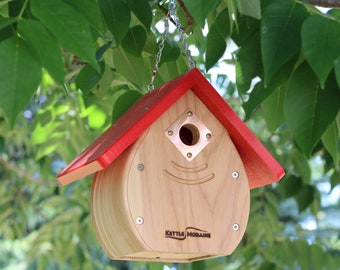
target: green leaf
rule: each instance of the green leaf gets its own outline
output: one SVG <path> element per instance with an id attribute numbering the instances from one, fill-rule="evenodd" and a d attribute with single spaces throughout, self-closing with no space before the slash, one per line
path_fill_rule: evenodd
<path id="1" fill-rule="evenodd" d="M 186 72 L 187 70 L 187 64 L 184 57 L 180 57 L 175 61 L 169 61 L 163 64 L 159 69 L 158 73 L 159 73 L 155 80 L 156 82 L 160 78 L 162 79 L 160 83 L 158 85 L 162 84 Z"/>
<path id="2" fill-rule="evenodd" d="M 333 122 L 339 110 L 340 104 L 340 92 L 335 82 L 334 75 L 329 79 L 324 90 L 321 90 L 316 77 L 308 64 L 304 63 L 295 71 L 289 83 L 285 104 L 285 113 L 288 125 L 292 132 L 298 145 L 306 155 L 311 155 L 310 154 L 314 147 L 330 124 Z"/>
<path id="3" fill-rule="evenodd" d="M 266 122 L 271 131 L 274 132 L 283 124 L 285 120 L 284 113 L 284 104 L 286 93 L 286 87 L 281 87 L 278 89 L 261 104 Z"/>
<path id="4" fill-rule="evenodd" d="M 110 41 L 100 47 L 97 51 L 96 53 L 96 57 L 98 60 L 102 59 L 102 58 L 109 48 L 111 48 L 112 44 L 112 41 Z"/>
<path id="5" fill-rule="evenodd" d="M 44 125 L 43 124 L 39 122 L 32 133 L 31 137 L 31 141 L 32 145 L 35 145 L 42 144 L 50 140 L 51 136 L 51 134 L 54 134 L 56 129 L 58 126 L 56 122 L 51 121 Z"/>
<path id="6" fill-rule="evenodd" d="M 338 18 L 339 20 L 340 18 L 340 9 L 336 8 L 332 8 L 334 9 L 329 9 L 327 12 L 327 14 Z"/>
<path id="7" fill-rule="evenodd" d="M 129 7 L 131 10 L 135 15 L 142 23 L 145 27 L 145 28 L 149 30 L 151 25 L 153 14 L 152 16 L 152 11 L 150 6 L 147 0 L 137 0 L 139 1 L 133 0 L 128 0 L 128 3 Z"/>
<path id="8" fill-rule="evenodd" d="M 232 32 L 232 36 L 231 37 L 236 44 L 240 47 L 247 45 L 248 41 L 250 38 L 254 33 L 259 31 L 260 27 L 260 22 L 257 20 L 253 18 L 246 16 L 242 16 L 237 18 L 237 21 L 238 27 L 234 27 Z"/>
<path id="9" fill-rule="evenodd" d="M 209 30 L 207 37 L 206 59 L 205 64 L 206 70 L 208 70 L 216 64 L 218 60 L 222 57 L 226 49 L 226 39 L 228 35 L 230 30 L 230 26 L 228 9 L 226 8 L 218 15 L 214 23 Z"/>
<path id="10" fill-rule="evenodd" d="M 66 2 L 82 13 L 86 18 L 90 24 L 96 31 L 101 32 L 102 32 L 103 28 L 102 20 L 100 10 L 98 5 L 96 1 L 90 0 L 63 0 Z"/>
<path id="11" fill-rule="evenodd" d="M 95 48 L 91 33 L 89 24 L 87 20 L 84 16 L 71 6 L 62 1 L 58 0 L 41 1 L 39 0 L 31 0 L 31 10 L 34 16 L 38 18 L 58 40 L 60 42 L 61 46 L 77 55 L 91 64 L 95 68 L 99 70 L 99 66 L 95 56 Z"/>
<path id="12" fill-rule="evenodd" d="M 340 172 L 338 171 L 334 171 L 331 177 L 331 189 L 332 189 L 336 186 L 340 184 Z"/>
<path id="13" fill-rule="evenodd" d="M 112 112 L 112 123 L 113 123 L 121 116 L 131 107 L 132 107 L 134 103 L 142 97 L 142 95 L 140 92 L 133 90 L 122 90 L 126 92 L 119 96 L 114 104 Z"/>
<path id="14" fill-rule="evenodd" d="M 260 265 L 259 269 L 264 270 L 273 270 L 277 268 L 275 268 L 276 266 L 277 265 L 271 262 L 266 262 L 268 261 L 264 262 Z"/>
<path id="15" fill-rule="evenodd" d="M 96 106 L 92 106 L 94 107 L 90 110 L 88 117 L 88 124 L 91 129 L 99 129 L 103 127 L 106 121 L 107 117 L 106 113 L 102 110 Z"/>
<path id="16" fill-rule="evenodd" d="M 85 95 L 89 94 L 89 93 L 93 87 L 95 87 L 101 78 L 105 70 L 105 66 L 104 62 L 100 62 L 101 72 L 99 72 L 90 65 L 87 65 L 81 69 L 76 79 L 77 86 L 81 89 L 84 94 Z"/>
<path id="17" fill-rule="evenodd" d="M 177 42 L 169 38 L 167 38 L 164 43 L 164 47 L 162 53 L 159 65 L 160 66 L 164 63 L 169 61 L 173 61 L 177 60 L 181 53 L 181 50 Z"/>
<path id="18" fill-rule="evenodd" d="M 239 91 L 241 95 L 244 95 L 249 89 L 251 85 L 252 80 L 257 76 L 261 76 L 263 72 L 260 44 L 260 32 L 256 30 L 253 34 L 248 37 L 247 42 L 243 44 L 235 54 L 237 61 L 237 67 L 236 72 L 237 74 L 236 79 L 236 83 Z"/>
<path id="19" fill-rule="evenodd" d="M 23 4 L 25 3 L 25 0 L 18 0 L 14 1 L 9 1 L 8 6 L 8 15 L 11 17 L 18 17 L 21 12 L 21 17 L 27 18 L 29 15 L 29 14 L 28 10 L 27 5 Z M 23 7 L 25 9 L 22 11 Z"/>
<path id="20" fill-rule="evenodd" d="M 141 89 L 143 86 L 147 86 L 151 78 L 151 70 L 146 67 L 147 63 L 145 63 L 144 59 L 140 57 L 137 57 L 126 52 L 120 47 L 118 47 L 113 50 L 113 59 L 115 68 L 119 74 L 123 75 L 127 79 L 138 85 Z"/>
<path id="21" fill-rule="evenodd" d="M 340 56 L 339 58 L 335 60 L 334 65 L 336 78 L 339 89 L 340 87 Z"/>
<path id="22" fill-rule="evenodd" d="M 252 112 L 254 111 L 257 106 L 261 104 L 270 93 L 267 94 L 266 88 L 264 88 L 263 83 L 262 81 L 261 81 L 257 83 L 252 90 L 247 101 L 243 103 L 242 107 L 244 108 L 246 115 L 247 119 L 248 118 L 250 117 Z"/>
<path id="23" fill-rule="evenodd" d="M 333 121 L 333 123 L 327 128 L 325 132 L 322 136 L 321 138 L 324 145 L 327 151 L 329 152 L 333 159 L 336 164 L 337 164 L 339 159 L 338 146 L 339 132 L 339 128 L 337 122 L 338 121 Z"/>
<path id="24" fill-rule="evenodd" d="M 299 53 L 301 44 L 300 38 L 301 24 L 308 15 L 303 5 L 302 5 L 297 2 L 288 0 L 290 1 L 277 1 L 268 6 L 264 11 L 261 26 L 261 47 L 264 70 L 264 86 L 268 85 L 270 81 L 279 68 L 291 59 L 295 55 Z"/>
<path id="25" fill-rule="evenodd" d="M 198 261 L 192 262 L 191 267 L 192 265 L 192 269 L 199 270 L 205 270 L 206 268 L 206 263 L 203 259 L 202 261 Z"/>
<path id="26" fill-rule="evenodd" d="M 311 205 L 314 199 L 315 191 L 315 190 L 314 186 L 308 185 L 306 185 L 302 187 L 295 197 L 295 199 L 297 202 L 299 209 L 300 212 L 304 210 Z"/>
<path id="27" fill-rule="evenodd" d="M 191 15 L 195 20 L 200 27 L 203 28 L 205 24 L 205 19 L 207 18 L 209 13 L 215 9 L 221 1 L 222 0 L 212 0 L 208 1 L 204 0 L 198 0 L 194 1 L 188 0 L 183 0 L 185 6 Z"/>
<path id="28" fill-rule="evenodd" d="M 237 0 L 238 9 L 241 14 L 249 16 L 259 20 L 261 19 L 261 1 L 259 0 Z"/>
<path id="29" fill-rule="evenodd" d="M 2 152 L 2 154 L 5 150 L 5 141 L 4 137 L 0 136 L 0 152 Z"/>
<path id="30" fill-rule="evenodd" d="M 129 29 L 130 19 L 131 19 L 130 10 L 126 4 L 124 0 L 99 0 L 98 2 L 105 21 L 107 26 L 109 30 L 113 35 L 117 44 L 119 44 L 127 33 Z"/>
<path id="31" fill-rule="evenodd" d="M 305 56 L 308 62 L 319 79 L 321 83 L 322 89 L 324 86 L 327 78 L 334 65 L 334 59 L 340 58 L 340 23 L 332 19 L 328 19 L 323 16 L 313 15 L 306 19 L 304 23 L 303 22 L 301 37 L 302 35 L 302 49 Z"/>
<path id="32" fill-rule="evenodd" d="M 207 71 L 216 64 L 218 60 L 222 57 L 226 49 L 226 40 L 219 34 L 213 31 L 209 31 L 207 38 L 207 42 L 206 57 L 205 65 L 206 71 Z"/>
<path id="33" fill-rule="evenodd" d="M 151 262 L 150 264 L 149 262 L 147 266 L 148 270 L 164 270 L 164 263 L 156 262 Z M 144 268 L 144 266 L 140 268 L 140 269 Z M 169 267 L 170 269 L 170 264 Z"/>
<path id="34" fill-rule="evenodd" d="M 146 40 L 147 34 L 145 30 L 141 25 L 138 25 L 131 28 L 123 39 L 121 43 L 121 47 L 122 46 L 124 50 L 133 55 L 139 57 L 141 54 L 143 50 Z"/>
<path id="35" fill-rule="evenodd" d="M 307 157 L 302 153 L 295 148 L 295 149 L 292 150 L 290 154 L 291 161 L 294 168 L 294 172 L 299 176 L 301 176 L 302 179 L 305 184 L 309 184 L 311 181 L 311 171 L 309 163 Z"/>
<path id="36" fill-rule="evenodd" d="M 0 43 L 0 90 L 0 106 L 4 111 L 11 126 L 13 126 L 14 122 L 18 115 L 25 107 L 29 102 L 33 94 L 37 89 L 41 79 L 41 66 L 31 50 L 23 41 L 15 37 L 11 37 Z"/>
<path id="37" fill-rule="evenodd" d="M 312 265 L 314 269 L 320 269 L 325 268 L 325 255 L 327 255 L 321 247 L 315 244 L 312 244 L 310 248 L 310 265 Z"/>
<path id="38" fill-rule="evenodd" d="M 250 117 L 252 112 L 264 101 L 271 95 L 281 87 L 286 87 L 287 82 L 290 77 L 296 61 L 294 56 L 290 61 L 283 65 L 279 70 L 274 76 L 270 82 L 267 87 L 264 87 L 262 81 L 256 84 L 254 88 L 251 92 L 247 101 L 243 105 L 244 110 L 245 108 L 246 116 Z M 260 71 L 258 66 L 256 69 L 256 65 L 254 62 L 254 66 L 253 70 L 249 70 L 248 77 L 248 81 L 251 77 L 251 74 L 255 75 L 256 70 Z M 247 59 L 248 58 L 244 57 L 244 66 L 247 66 Z M 253 81 L 251 80 L 247 84 L 251 85 L 249 84 Z M 248 69 L 248 67 L 245 67 L 246 72 Z M 241 86 L 243 87 L 247 85 L 246 84 Z M 241 95 L 242 97 L 242 92 Z"/>
<path id="39" fill-rule="evenodd" d="M 12 36 L 13 34 L 13 30 L 11 26 L 11 25 L 17 21 L 17 18 L 5 18 L 1 16 L 0 17 L 0 42 Z"/>
<path id="40" fill-rule="evenodd" d="M 1 30 L 11 25 L 18 20 L 16 19 L 18 18 L 5 18 L 1 16 L 0 17 L 0 30 Z"/>
<path id="41" fill-rule="evenodd" d="M 296 247 L 296 251 L 298 255 L 299 253 L 299 262 L 301 269 L 309 269 L 310 263 L 310 256 L 309 252 L 310 246 L 305 239 L 299 239 L 294 241 L 294 246 Z"/>
<path id="42" fill-rule="evenodd" d="M 302 182 L 302 178 L 301 177 L 297 177 L 293 175 L 288 176 L 290 177 L 286 177 L 279 182 L 279 188 L 278 186 L 281 196 L 285 199 L 291 197 L 297 194 L 300 190 L 303 184 Z"/>
<path id="43" fill-rule="evenodd" d="M 24 19 L 19 21 L 18 26 L 18 31 L 26 41 L 30 44 L 32 48 L 37 54 L 43 66 L 50 74 L 59 84 L 63 84 L 65 72 L 64 71 L 64 63 L 63 63 L 61 50 L 56 41 L 46 29 L 46 28 L 37 21 L 28 19 Z"/>

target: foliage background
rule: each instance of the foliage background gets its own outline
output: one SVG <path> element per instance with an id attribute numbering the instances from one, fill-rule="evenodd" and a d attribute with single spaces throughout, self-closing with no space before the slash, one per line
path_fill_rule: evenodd
<path id="1" fill-rule="evenodd" d="M 286 177 L 278 184 L 252 190 L 251 214 L 246 234 L 238 248 L 231 256 L 187 264 L 174 264 L 110 261 L 103 252 L 94 236 L 89 210 L 91 179 L 85 179 L 64 187 L 58 185 L 55 175 L 84 148 L 88 145 L 140 97 L 147 91 L 161 35 L 159 31 L 168 5 L 168 1 L 126 0 L 14 0 L 2 0 L 0 4 L 0 194 L 0 268 L 5 269 L 258 269 L 339 269 L 340 261 L 339 161 L 340 53 L 340 9 L 331 9 L 323 13 L 305 1 L 275 0 L 185 0 L 178 2 L 187 8 L 178 7 L 180 22 L 187 32 L 197 67 L 202 70 L 286 170 Z M 166 41 L 156 81 L 156 86 L 186 71 L 186 58 L 178 41 L 178 33 L 173 32 Z M 226 66 L 236 70 L 236 80 L 226 77 Z M 225 54 L 226 50 L 236 47 L 231 54 Z"/>

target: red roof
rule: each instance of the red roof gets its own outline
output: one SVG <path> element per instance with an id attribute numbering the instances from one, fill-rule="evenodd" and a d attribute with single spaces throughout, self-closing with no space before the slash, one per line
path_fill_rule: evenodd
<path id="1" fill-rule="evenodd" d="M 139 100 L 107 130 L 100 136 L 65 168 L 61 171 L 57 177 L 61 184 L 65 185 L 102 169 L 110 164 L 128 147 L 156 120 L 182 96 L 186 92 L 191 89 L 223 125 L 229 133 L 238 151 L 243 162 L 248 176 L 250 188 L 255 188 L 273 183 L 281 179 L 284 175 L 284 170 L 255 136 L 218 93 L 202 74 L 199 70 L 195 68 L 188 72 L 170 81 L 153 91 L 145 95 Z"/>

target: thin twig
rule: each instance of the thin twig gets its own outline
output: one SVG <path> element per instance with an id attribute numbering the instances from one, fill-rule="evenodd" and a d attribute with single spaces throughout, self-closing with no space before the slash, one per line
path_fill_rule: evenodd
<path id="1" fill-rule="evenodd" d="M 195 21 L 193 17 L 192 17 L 190 13 L 185 6 L 182 0 L 177 0 L 178 3 L 180 8 L 182 9 L 184 14 L 188 21 L 185 27 L 181 27 L 184 33 L 186 33 L 194 23 Z M 168 13 L 168 9 L 159 4 L 158 5 L 159 7 L 163 12 L 166 16 Z M 170 21 L 176 26 L 176 23 L 173 18 L 170 17 Z"/>
<path id="2" fill-rule="evenodd" d="M 185 26 L 183 30 L 184 30 L 184 33 L 186 33 L 194 23 L 195 21 L 191 14 L 190 13 L 187 9 L 185 5 L 182 0 L 177 0 L 178 3 L 180 7 L 183 11 L 188 21 L 187 25 Z"/>
<path id="3" fill-rule="evenodd" d="M 340 6 L 340 0 L 308 0 L 308 1 L 310 4 L 322 7 L 326 7 L 330 8 L 334 7 L 335 8 L 339 8 Z"/>
<path id="4" fill-rule="evenodd" d="M 15 173 L 20 177 L 22 177 L 26 179 L 30 179 L 33 181 L 31 182 L 42 184 L 45 186 L 56 186 L 56 184 L 51 185 L 51 184 L 46 181 L 45 180 L 45 179 L 38 177 L 32 173 L 24 170 L 14 165 L 0 156 L 0 166 L 1 164 L 4 168 L 14 172 Z"/>

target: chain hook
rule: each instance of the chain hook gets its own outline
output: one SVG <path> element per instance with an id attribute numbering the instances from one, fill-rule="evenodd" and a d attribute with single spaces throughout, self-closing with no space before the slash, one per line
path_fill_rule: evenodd
<path id="1" fill-rule="evenodd" d="M 148 91 L 153 91 L 154 89 L 154 80 L 157 74 L 159 65 L 164 47 L 165 41 L 169 32 L 169 22 L 171 18 L 172 18 L 177 30 L 179 33 L 179 38 L 182 44 L 182 46 L 188 58 L 188 66 L 190 70 L 194 68 L 195 68 L 195 63 L 191 54 L 191 51 L 189 50 L 189 46 L 184 32 L 181 26 L 176 10 L 176 0 L 170 0 L 168 6 L 168 11 L 166 17 L 164 21 L 164 31 L 162 35 L 161 40 L 159 44 L 159 48 L 156 56 L 156 60 L 154 68 L 153 68 L 151 80 L 149 85 L 148 86 Z"/>

